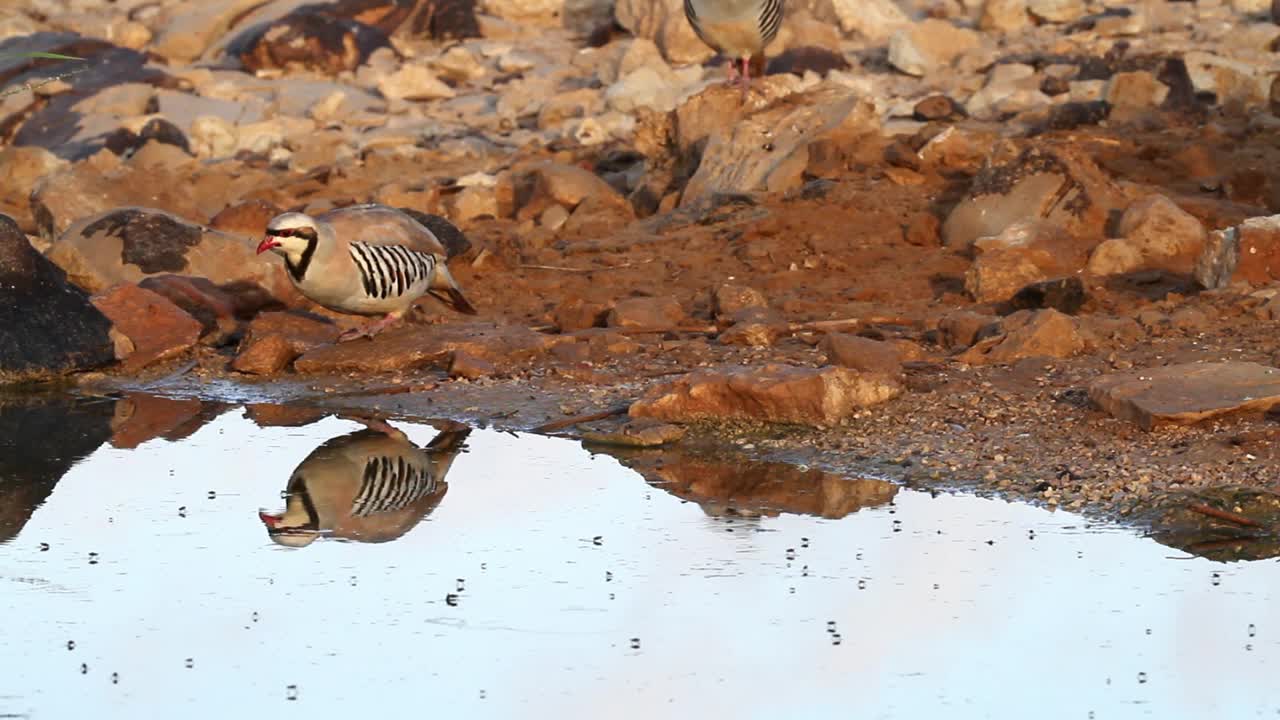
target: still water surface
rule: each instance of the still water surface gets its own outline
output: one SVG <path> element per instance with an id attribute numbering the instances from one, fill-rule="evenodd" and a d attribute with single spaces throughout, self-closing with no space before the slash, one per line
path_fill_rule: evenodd
<path id="1" fill-rule="evenodd" d="M 1190 557 L 1124 529 L 1091 526 L 1079 517 L 989 499 L 836 483 L 830 476 L 771 468 L 629 461 L 649 477 L 569 440 L 477 430 L 431 457 L 432 478 L 378 504 L 361 476 L 306 461 L 326 441 L 350 458 L 388 437 L 334 416 L 300 427 L 261 427 L 231 408 L 180 440 L 150 439 L 129 450 L 105 444 L 50 481 L 48 468 L 14 469 L 14 448 L 0 481 L 8 526 L 0 525 L 0 717 L 270 717 L 823 718 L 1239 718 L 1280 716 L 1280 576 L 1274 561 L 1227 564 Z M 424 447 L 439 435 L 434 427 L 397 422 L 403 444 Z M 309 512 L 297 493 L 282 497 L 296 473 L 307 477 Z M 267 527 L 314 522 L 320 532 L 269 532 Z M 23 494 L 24 483 L 55 482 L 49 490 Z"/>

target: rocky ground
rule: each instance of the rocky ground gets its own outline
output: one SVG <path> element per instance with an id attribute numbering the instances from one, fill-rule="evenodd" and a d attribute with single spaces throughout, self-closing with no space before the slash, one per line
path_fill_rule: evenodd
<path id="1" fill-rule="evenodd" d="M 1259 555 L 1257 536 L 1271 536 L 1280 370 L 1272 327 L 1280 308 L 1280 183 L 1276 91 L 1280 29 L 1257 0 L 1094 4 L 1077 0 L 988 0 L 974 3 L 819 0 L 791 3 L 768 67 L 744 104 L 672 0 L 342 0 L 314 5 L 291 0 L 34 0 L 0 18 L 0 162 L 0 250 L 0 376 L 15 382 L 69 375 L 87 389 L 142 389 L 222 400 L 288 401 L 590 436 L 611 443 L 734 447 L 749 455 L 935 487 L 954 483 L 1114 517 L 1126 516 Z M 482 313 L 465 319 L 426 302 L 406 326 L 360 342 L 333 344 L 351 322 L 298 297 L 275 257 L 252 252 L 268 218 L 283 210 L 315 211 L 370 201 L 451 218 L 471 242 L 449 265 Z M 79 63 L 17 56 L 31 51 L 77 55 Z"/>

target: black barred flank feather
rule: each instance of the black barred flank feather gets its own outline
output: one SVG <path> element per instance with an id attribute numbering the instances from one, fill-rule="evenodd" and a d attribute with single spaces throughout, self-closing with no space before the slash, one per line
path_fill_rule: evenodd
<path id="1" fill-rule="evenodd" d="M 783 14 L 782 9 L 782 0 L 764 0 L 759 15 L 759 24 L 762 40 L 762 48 L 769 45 L 776 36 L 780 28 Z"/>
<path id="2" fill-rule="evenodd" d="M 760 0 L 760 5 L 756 20 L 761 40 L 760 50 L 769 45 L 775 38 L 781 26 L 783 18 L 783 0 Z M 701 21 L 693 5 L 693 0 L 684 0 L 683 7 L 686 18 L 697 36 L 706 44 L 723 52 L 701 26 Z"/>
<path id="3" fill-rule="evenodd" d="M 435 270 L 436 258 L 430 254 L 395 245 L 371 245 L 354 241 L 350 246 L 350 254 L 360 275 L 364 292 L 369 298 L 382 299 L 402 296 L 416 286 L 429 283 Z"/>

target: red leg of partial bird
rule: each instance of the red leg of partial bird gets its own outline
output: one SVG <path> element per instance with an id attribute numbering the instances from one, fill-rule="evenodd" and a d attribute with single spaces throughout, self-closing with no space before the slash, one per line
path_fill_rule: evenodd
<path id="1" fill-rule="evenodd" d="M 739 79 L 739 74 L 736 60 L 731 59 L 726 65 L 727 69 L 727 78 L 726 85 L 731 87 L 737 83 Z"/>
<path id="2" fill-rule="evenodd" d="M 365 337 L 371 338 L 385 329 L 400 319 L 401 315 L 398 313 L 390 313 L 383 318 L 364 327 L 351 329 L 344 332 L 338 337 L 338 342 L 345 342 Z"/>
<path id="3" fill-rule="evenodd" d="M 744 105 L 747 100 L 750 81 L 749 58 L 741 58 L 742 67 L 739 79 L 741 90 L 741 101 Z"/>

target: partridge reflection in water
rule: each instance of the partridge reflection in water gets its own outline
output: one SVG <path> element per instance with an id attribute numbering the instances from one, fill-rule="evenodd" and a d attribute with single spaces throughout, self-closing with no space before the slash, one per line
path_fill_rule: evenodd
<path id="1" fill-rule="evenodd" d="M 368 428 L 330 439 L 311 452 L 292 473 L 287 486 L 285 511 L 278 514 L 258 513 L 274 543 L 300 548 L 323 536 L 362 542 L 385 542 L 399 538 L 415 526 L 439 504 L 448 489 L 445 477 L 471 430 L 460 425 L 441 432 L 424 448 L 417 447 L 403 432 L 381 421 L 362 420 Z"/>

